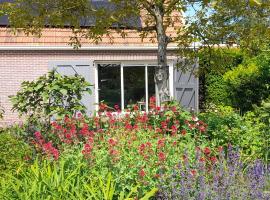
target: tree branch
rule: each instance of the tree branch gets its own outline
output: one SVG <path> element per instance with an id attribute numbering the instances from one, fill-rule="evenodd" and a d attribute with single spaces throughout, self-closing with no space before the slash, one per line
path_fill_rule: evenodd
<path id="1" fill-rule="evenodd" d="M 166 8 L 164 13 L 166 14 L 164 15 L 169 14 L 174 10 L 177 3 L 179 3 L 179 0 L 173 0 L 168 4 L 167 8 L 165 7 Z"/>

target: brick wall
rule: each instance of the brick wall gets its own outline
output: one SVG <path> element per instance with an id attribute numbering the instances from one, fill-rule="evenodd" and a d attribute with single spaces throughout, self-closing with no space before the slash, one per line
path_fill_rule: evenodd
<path id="1" fill-rule="evenodd" d="M 156 60 L 156 52 L 146 51 L 147 52 L 137 51 L 130 52 L 128 51 L 117 51 L 109 52 L 101 51 L 97 52 L 89 51 L 0 51 L 0 101 L 5 110 L 4 119 L 0 121 L 0 126 L 17 122 L 24 119 L 19 119 L 17 114 L 11 111 L 11 104 L 9 100 L 8 96 L 16 94 L 22 82 L 28 80 L 33 80 L 42 75 L 46 73 L 48 69 L 48 65 L 49 61 L 62 60 L 93 60 L 97 61 L 102 60 L 102 61 L 111 60 Z M 173 52 L 168 53 L 168 59 L 174 59 Z"/>

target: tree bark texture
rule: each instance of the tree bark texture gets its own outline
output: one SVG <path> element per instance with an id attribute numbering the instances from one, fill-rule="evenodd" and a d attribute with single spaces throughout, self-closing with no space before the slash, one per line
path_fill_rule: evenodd
<path id="1" fill-rule="evenodd" d="M 155 69 L 155 80 L 157 87 L 158 91 L 159 103 L 163 103 L 170 100 L 170 96 L 168 86 L 168 81 L 169 73 L 167 63 L 167 51 L 168 39 L 163 22 L 163 18 L 164 14 L 163 13 L 162 6 L 158 6 L 156 5 L 153 10 L 155 14 L 156 24 L 156 29 L 158 44 L 158 50 L 157 55 L 158 65 Z"/>

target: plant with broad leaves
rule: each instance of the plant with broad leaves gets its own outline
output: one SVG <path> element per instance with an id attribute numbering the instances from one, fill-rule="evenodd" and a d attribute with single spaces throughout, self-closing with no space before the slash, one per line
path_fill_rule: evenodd
<path id="1" fill-rule="evenodd" d="M 31 122 L 35 121 L 37 119 L 45 121 L 50 122 L 51 117 L 62 117 L 66 115 L 73 115 L 78 112 L 85 113 L 86 108 L 81 102 L 82 97 L 86 92 L 91 94 L 90 85 L 83 77 L 77 75 L 73 76 L 62 76 L 55 71 L 51 71 L 46 75 L 44 75 L 33 81 L 26 81 L 22 83 L 20 91 L 18 91 L 16 95 L 10 97 L 13 104 L 13 111 L 18 111 L 20 115 L 26 115 Z"/>

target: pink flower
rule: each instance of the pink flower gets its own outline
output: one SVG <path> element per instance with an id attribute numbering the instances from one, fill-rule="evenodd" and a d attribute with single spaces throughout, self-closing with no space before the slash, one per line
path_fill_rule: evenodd
<path id="1" fill-rule="evenodd" d="M 214 156 L 213 155 L 210 159 L 213 165 L 214 164 L 217 162 L 217 158 Z"/>
<path id="2" fill-rule="evenodd" d="M 114 105 L 115 110 L 119 110 L 119 105 L 115 104 L 117 105 Z"/>
<path id="3" fill-rule="evenodd" d="M 133 107 L 134 111 L 138 111 L 139 110 L 139 106 L 138 105 L 134 105 Z"/>
<path id="4" fill-rule="evenodd" d="M 142 168 L 139 172 L 139 176 L 142 177 L 144 177 L 146 174 L 144 170 Z"/>
<path id="5" fill-rule="evenodd" d="M 204 132 L 206 131 L 206 127 L 201 125 L 200 127 L 199 125 L 199 131 Z"/>
<path id="6" fill-rule="evenodd" d="M 118 151 L 114 149 L 110 149 L 109 152 L 110 155 L 115 156 L 118 154 Z"/>
<path id="7" fill-rule="evenodd" d="M 34 134 L 37 139 L 41 138 L 41 136 L 42 136 L 40 132 L 36 131 L 38 132 L 35 132 Z"/>
<path id="8" fill-rule="evenodd" d="M 174 106 L 172 106 L 171 109 L 174 113 L 175 112 L 177 111 L 177 108 Z"/>
<path id="9" fill-rule="evenodd" d="M 128 130 L 132 130 L 132 128 L 133 128 L 131 124 L 127 123 L 125 125 L 125 129 Z"/>
<path id="10" fill-rule="evenodd" d="M 158 155 L 159 161 L 163 162 L 166 158 L 165 153 L 161 152 L 160 151 Z"/>
<path id="11" fill-rule="evenodd" d="M 112 138 L 108 139 L 108 142 L 110 146 L 115 146 L 117 143 L 117 141 Z"/>
<path id="12" fill-rule="evenodd" d="M 50 124 L 54 127 L 58 126 L 57 125 L 57 123 L 55 121 Z"/>
<path id="13" fill-rule="evenodd" d="M 162 129 L 167 129 L 167 122 L 163 121 L 162 120 L 161 125 Z"/>
<path id="14" fill-rule="evenodd" d="M 156 128 L 155 132 L 156 130 L 156 133 L 162 133 L 162 129 L 158 128 Z"/>
<path id="15" fill-rule="evenodd" d="M 105 111 L 108 107 L 106 104 L 102 103 L 100 103 L 99 108 L 101 111 Z"/>
<path id="16" fill-rule="evenodd" d="M 181 133 L 183 136 L 186 135 L 187 132 L 184 128 L 181 132 Z"/>
<path id="17" fill-rule="evenodd" d="M 67 133 L 69 134 L 66 134 L 66 138 L 69 139 L 71 139 L 71 134 Z"/>
<path id="18" fill-rule="evenodd" d="M 205 147 L 203 152 L 207 155 L 208 155 L 212 152 L 211 151 L 209 147 Z"/>
<path id="19" fill-rule="evenodd" d="M 165 146 L 165 138 L 161 139 L 158 140 L 158 146 L 157 144 L 158 149 L 159 149 Z"/>
<path id="20" fill-rule="evenodd" d="M 146 145 L 151 148 L 152 146 L 153 145 L 149 142 L 146 142 Z"/>
<path id="21" fill-rule="evenodd" d="M 205 158 L 203 157 L 202 157 L 198 160 L 201 162 L 205 162 Z"/>
<path id="22" fill-rule="evenodd" d="M 190 171 L 192 176 L 195 176 L 197 173 L 197 171 L 193 169 Z"/>
<path id="23" fill-rule="evenodd" d="M 58 160 L 59 156 L 59 151 L 55 148 L 53 148 L 52 153 L 55 160 Z"/>
<path id="24" fill-rule="evenodd" d="M 221 146 L 218 147 L 218 152 L 222 152 L 223 151 L 223 147 Z"/>
<path id="25" fill-rule="evenodd" d="M 142 154 L 143 154 L 144 150 L 145 150 L 146 146 L 145 144 L 141 144 L 139 147 L 139 153 Z"/>

